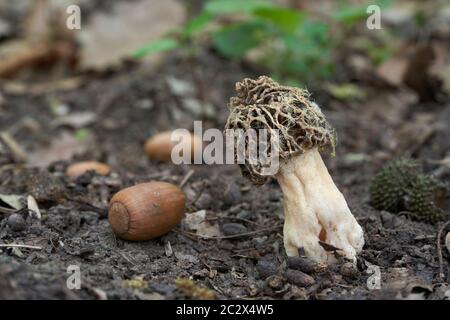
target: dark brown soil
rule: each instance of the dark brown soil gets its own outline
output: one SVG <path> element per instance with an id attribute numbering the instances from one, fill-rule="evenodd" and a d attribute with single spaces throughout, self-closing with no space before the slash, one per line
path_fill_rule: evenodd
<path id="1" fill-rule="evenodd" d="M 340 137 L 336 157 L 324 156 L 331 174 L 348 201 L 353 213 L 365 230 L 366 244 L 359 258 L 357 270 L 351 270 L 343 263 L 315 273 L 307 270 L 314 280 L 293 269 L 296 263 L 287 263 L 282 240 L 282 195 L 275 180 L 257 189 L 242 177 L 237 166 L 177 166 L 152 162 L 143 153 L 143 144 L 147 137 L 159 131 L 183 127 L 192 128 L 194 120 L 203 120 L 203 126 L 222 129 L 228 112 L 225 106 L 237 80 L 257 74 L 239 65 L 226 61 L 212 53 L 205 53 L 197 61 L 186 61 L 174 55 L 156 70 L 134 65 L 120 72 L 102 76 L 94 75 L 80 87 L 66 92 L 15 95 L 5 91 L 0 109 L 0 129 L 4 130 L 16 126 L 14 137 L 27 152 L 44 149 L 63 131 L 75 132 L 70 128 L 50 126 L 53 116 L 48 102 L 50 97 L 70 107 L 72 112 L 91 111 L 96 113 L 97 121 L 88 127 L 91 133 L 87 151 L 70 161 L 56 163 L 40 169 L 12 163 L 11 154 L 6 151 L 0 154 L 0 194 L 34 194 L 43 212 L 42 221 L 21 212 L 27 223 L 23 231 L 13 231 L 7 223 L 7 214 L 0 214 L 0 242 L 41 246 L 43 250 L 0 248 L 0 298 L 39 299 L 98 299 L 105 293 L 108 299 L 187 299 L 190 295 L 176 286 L 175 279 L 192 278 L 199 287 L 211 288 L 220 299 L 387 299 L 403 297 L 422 297 L 430 299 L 442 299 L 449 296 L 449 253 L 442 249 L 445 279 L 440 279 L 436 238 L 439 226 L 411 221 L 408 216 L 377 211 L 368 204 L 368 186 L 372 177 L 386 161 L 399 155 L 408 154 L 418 158 L 428 170 L 448 180 L 450 171 L 429 161 L 444 158 L 450 146 L 450 105 L 444 103 L 429 105 L 409 105 L 405 108 L 398 108 L 394 105 L 368 104 L 383 95 L 401 96 L 400 92 L 372 87 L 366 100 L 348 104 L 333 100 L 320 88 L 314 89 L 314 96 Z M 183 187 L 187 195 L 188 213 L 206 209 L 208 219 L 218 222 L 222 235 L 235 235 L 225 239 L 202 239 L 186 229 L 183 224 L 159 239 L 138 243 L 128 242 L 115 238 L 108 223 L 106 212 L 107 202 L 118 189 L 140 182 L 154 180 L 180 183 L 191 169 L 195 171 Z M 69 163 L 84 159 L 96 159 L 110 164 L 114 172 L 110 177 L 102 177 L 86 174 L 75 182 L 70 182 L 63 172 Z M 411 134 L 401 140 L 395 137 L 403 123 L 414 123 L 414 116 L 425 110 L 432 116 L 433 134 L 421 143 L 419 135 Z M 68 265 L 79 265 L 82 277 L 82 289 L 69 291 L 66 286 Z M 190 96 L 176 96 L 166 83 L 171 77 L 185 81 L 195 88 Z M 368 290 L 368 265 L 379 266 L 381 273 L 381 290 Z M 182 101 L 188 98 L 195 99 L 208 108 L 193 110 L 186 108 Z M 25 117 L 36 121 L 38 130 L 20 124 Z"/>

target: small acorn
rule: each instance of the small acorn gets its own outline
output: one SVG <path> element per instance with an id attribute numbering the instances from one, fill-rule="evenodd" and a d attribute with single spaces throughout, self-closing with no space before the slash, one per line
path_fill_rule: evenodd
<path id="1" fill-rule="evenodd" d="M 170 162 L 172 158 L 171 156 L 173 148 L 179 143 L 181 144 L 179 149 L 184 150 L 190 150 L 191 158 L 191 162 L 193 162 L 195 151 L 203 149 L 203 143 L 202 138 L 198 136 L 191 133 L 185 132 L 186 133 L 181 132 L 177 139 L 180 138 L 180 142 L 174 141 L 172 141 L 172 135 L 173 131 L 165 131 L 157 134 L 151 137 L 146 141 L 145 146 L 145 151 L 148 156 L 152 159 L 163 162 Z M 182 151 L 181 151 L 180 156 L 184 156 L 183 155 Z"/>
<path id="2" fill-rule="evenodd" d="M 165 182 L 150 182 L 140 184 L 130 187 L 124 189 L 115 194 L 112 198 L 109 205 L 109 214 L 108 218 L 111 226 L 115 234 L 122 239 L 134 241 L 140 241 L 152 239 L 158 237 L 167 233 L 181 221 L 184 215 L 185 209 L 185 196 L 182 190 L 176 186 Z"/>
<path id="3" fill-rule="evenodd" d="M 7 220 L 7 223 L 11 230 L 15 231 L 16 232 L 23 231 L 26 227 L 26 223 L 22 216 L 22 215 L 15 213 L 9 216 Z"/>
<path id="4" fill-rule="evenodd" d="M 71 177 L 70 178 L 75 180 L 75 179 L 89 171 L 93 171 L 100 175 L 106 176 L 107 175 L 111 172 L 111 168 L 107 165 L 103 163 L 95 161 L 83 161 L 81 162 L 73 163 L 67 167 L 66 172 L 67 176 Z"/>

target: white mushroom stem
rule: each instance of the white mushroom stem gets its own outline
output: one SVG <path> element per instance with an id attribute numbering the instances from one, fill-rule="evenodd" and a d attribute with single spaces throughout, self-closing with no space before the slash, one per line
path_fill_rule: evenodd
<path id="1" fill-rule="evenodd" d="M 280 169 L 276 176 L 284 197 L 283 201 L 285 217 L 284 232 L 284 243 L 287 256 L 299 256 L 299 249 L 303 249 L 307 257 L 318 262 L 333 263 L 335 259 L 332 252 L 328 252 L 318 243 L 321 241 L 340 249 L 342 254 L 352 261 L 356 261 L 356 253 L 360 251 L 364 244 L 363 230 L 352 214 L 343 195 L 336 187 L 317 149 L 316 147 L 298 156 L 293 157 L 280 164 Z"/>

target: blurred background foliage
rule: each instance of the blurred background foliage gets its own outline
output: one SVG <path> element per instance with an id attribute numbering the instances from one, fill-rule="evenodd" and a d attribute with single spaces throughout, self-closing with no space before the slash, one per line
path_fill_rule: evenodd
<path id="1" fill-rule="evenodd" d="M 356 5 L 349 5 L 348 1 L 337 1 L 335 10 L 320 14 L 313 14 L 304 10 L 283 6 L 267 0 L 248 0 L 244 1 L 228 0 L 210 0 L 205 2 L 201 12 L 188 20 L 184 27 L 173 31 L 164 38 L 144 45 L 134 52 L 134 57 L 138 58 L 151 54 L 181 48 L 188 55 L 196 55 L 200 46 L 208 43 L 223 56 L 232 59 L 244 59 L 254 63 L 266 70 L 274 79 L 295 85 L 317 82 L 329 78 L 335 70 L 332 57 L 334 51 L 354 30 L 354 26 L 365 22 L 368 16 L 367 7 L 371 4 L 376 4 L 382 9 L 391 6 L 391 0 L 373 1 Z M 380 63 L 390 55 L 387 47 L 378 47 L 369 41 L 360 44 L 376 64 Z"/>

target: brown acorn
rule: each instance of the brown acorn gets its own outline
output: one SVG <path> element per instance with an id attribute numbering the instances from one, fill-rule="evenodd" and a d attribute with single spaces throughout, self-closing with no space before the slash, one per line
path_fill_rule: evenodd
<path id="1" fill-rule="evenodd" d="M 163 162 L 171 162 L 171 155 L 173 147 L 179 143 L 172 141 L 172 131 L 165 131 L 157 134 L 151 137 L 146 141 L 145 146 L 145 151 L 148 156 L 152 159 Z M 193 162 L 194 156 L 196 150 L 202 150 L 203 146 L 202 138 L 191 133 L 186 133 L 182 134 L 182 138 L 181 142 L 183 150 L 190 150 L 191 157 L 191 161 Z"/>
<path id="2" fill-rule="evenodd" d="M 111 168 L 107 165 L 103 163 L 95 161 L 84 161 L 80 162 L 74 163 L 67 167 L 66 171 L 67 177 L 68 175 L 71 179 L 75 179 L 80 176 L 89 171 L 93 171 L 100 175 L 107 175 L 111 172 Z"/>
<path id="3" fill-rule="evenodd" d="M 115 194 L 112 198 L 109 205 L 109 214 L 108 218 L 114 233 L 122 239 L 134 241 L 140 241 L 152 239 L 158 237 L 167 233 L 181 221 L 184 215 L 185 209 L 185 196 L 182 190 L 176 186 L 165 182 L 151 182 L 140 184 L 130 187 L 124 189 Z"/>

